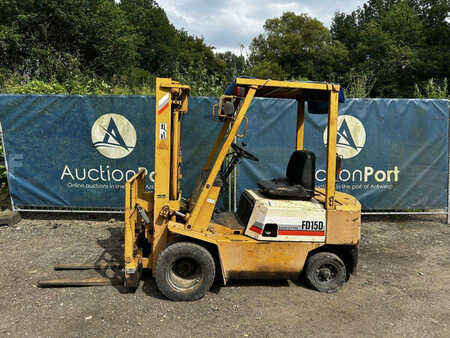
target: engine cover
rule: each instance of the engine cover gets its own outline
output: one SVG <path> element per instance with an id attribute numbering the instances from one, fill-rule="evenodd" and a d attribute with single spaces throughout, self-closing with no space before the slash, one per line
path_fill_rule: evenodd
<path id="1" fill-rule="evenodd" d="M 264 196 L 256 190 L 247 189 L 242 193 L 241 201 L 246 200 L 246 205 L 249 206 L 253 205 L 253 209 L 246 211 L 250 216 L 246 225 L 245 235 L 258 240 L 267 241 L 294 241 L 317 242 L 325 242 L 326 232 L 326 211 L 323 204 L 314 199 L 308 201 L 296 200 L 271 199 Z"/>

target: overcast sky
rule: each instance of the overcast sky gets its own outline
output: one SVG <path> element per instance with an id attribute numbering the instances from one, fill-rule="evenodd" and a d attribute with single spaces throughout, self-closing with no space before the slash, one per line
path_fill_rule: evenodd
<path id="1" fill-rule="evenodd" d="M 247 48 L 255 36 L 263 31 L 263 26 L 266 19 L 281 16 L 284 11 L 292 11 L 296 13 L 306 13 L 313 17 L 317 18 L 328 27 L 336 11 L 350 12 L 365 2 L 364 0 L 210 0 L 157 0 L 158 4 L 164 9 L 171 23 L 178 29 L 183 28 L 189 33 L 204 38 L 206 43 L 216 47 L 217 51 L 231 50 L 239 55 L 241 43 Z"/>

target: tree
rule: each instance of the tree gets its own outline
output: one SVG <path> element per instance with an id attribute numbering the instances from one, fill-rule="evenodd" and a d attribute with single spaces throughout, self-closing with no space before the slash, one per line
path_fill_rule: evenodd
<path id="1" fill-rule="evenodd" d="M 189 79 L 206 76 L 217 75 L 220 79 L 224 69 L 224 64 L 220 59 L 215 58 L 212 47 L 206 45 L 202 38 L 192 36 L 183 30 L 176 30 L 174 26 L 170 23 L 163 9 L 153 0 L 122 0 L 119 7 L 125 12 L 129 23 L 134 27 L 138 38 L 138 52 L 140 56 L 139 67 L 152 74 L 159 76 L 181 77 L 188 69 L 193 72 L 200 76 L 195 75 Z"/>
<path id="2" fill-rule="evenodd" d="M 319 21 L 310 17 L 306 14 L 297 15 L 292 12 L 286 12 L 279 18 L 265 20 L 264 33 L 253 39 L 250 48 L 250 63 L 255 73 L 259 73 L 260 65 L 264 63 L 269 67 L 271 73 L 282 78 L 307 78 L 315 80 L 327 80 L 331 78 L 334 71 L 343 71 L 346 64 L 348 52 L 343 44 L 338 41 L 333 41 L 329 30 Z"/>
<path id="3" fill-rule="evenodd" d="M 140 58 L 139 66 L 149 72 L 161 76 L 169 76 L 176 66 L 176 62 L 180 49 L 179 43 L 180 39 L 177 31 L 174 26 L 170 23 L 163 9 L 153 0 L 122 0 L 119 7 L 125 12 L 128 22 L 135 30 L 138 36 L 138 51 Z"/>
<path id="4" fill-rule="evenodd" d="M 184 69 L 190 67 L 203 67 L 211 75 L 216 75 L 220 76 L 224 72 L 225 64 L 220 59 L 216 58 L 213 52 L 213 47 L 207 46 L 202 38 L 189 35 L 185 30 L 178 31 L 180 41 L 179 58 L 178 56 L 179 68 Z"/>
<path id="5" fill-rule="evenodd" d="M 4 33 L 0 37 L 0 45 L 7 46 L 1 49 L 8 51 L 8 56 L 2 58 L 2 64 L 31 77 L 44 79 L 55 75 L 56 67 L 67 70 L 74 66 L 69 63 L 74 62 L 75 68 L 79 65 L 85 70 L 90 70 L 102 76 L 110 76 L 116 73 L 120 73 L 136 63 L 138 56 L 136 52 L 137 42 L 133 29 L 128 23 L 124 14 L 113 0 L 68 0 L 64 1 L 50 0 L 41 1 L 35 0 L 0 0 L 0 21 L 6 29 L 0 29 Z"/>
<path id="6" fill-rule="evenodd" d="M 373 74 L 376 82 L 371 95 L 383 97 L 410 97 L 414 95 L 414 84 L 426 82 L 429 78 L 442 79 L 448 77 L 449 61 L 450 57 L 449 48 L 449 24 L 446 19 L 449 9 L 448 0 L 371 0 L 350 14 L 336 13 L 331 26 L 333 38 L 342 41 L 350 52 L 349 58 L 352 66 L 356 72 Z M 350 80 L 348 76 L 344 76 L 344 82 Z"/>
<path id="7" fill-rule="evenodd" d="M 216 53 L 215 55 L 217 59 L 223 63 L 225 80 L 227 83 L 233 81 L 237 77 L 243 75 L 247 75 L 248 71 L 248 64 L 246 60 L 243 55 L 238 56 L 229 51 L 222 53 Z"/>

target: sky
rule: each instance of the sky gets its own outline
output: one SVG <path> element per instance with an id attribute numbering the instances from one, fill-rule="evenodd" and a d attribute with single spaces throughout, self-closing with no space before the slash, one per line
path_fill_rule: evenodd
<path id="1" fill-rule="evenodd" d="M 171 23 L 178 29 L 182 28 L 192 35 L 203 37 L 207 45 L 215 47 L 218 52 L 230 50 L 239 55 L 241 43 L 247 49 L 254 37 L 263 32 L 263 26 L 266 19 L 281 16 L 283 12 L 292 11 L 298 14 L 305 13 L 320 20 L 328 27 L 335 12 L 350 12 L 363 4 L 365 0 L 214 0 L 210 1 L 204 0 L 157 0 L 158 5 L 164 9 Z"/>

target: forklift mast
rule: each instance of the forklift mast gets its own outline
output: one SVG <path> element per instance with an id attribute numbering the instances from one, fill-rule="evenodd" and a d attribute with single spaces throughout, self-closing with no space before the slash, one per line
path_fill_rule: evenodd
<path id="1" fill-rule="evenodd" d="M 158 78 L 156 82 L 155 137 L 155 147 L 154 151 L 155 165 L 154 191 L 145 191 L 145 186 L 147 174 L 143 168 L 125 183 L 125 216 L 124 239 L 124 283 L 129 288 L 137 287 L 142 269 L 152 269 L 155 265 L 159 254 L 167 245 L 168 241 L 167 220 L 176 220 L 176 215 L 184 215 L 179 212 L 181 203 L 181 190 L 180 186 L 181 176 L 181 123 L 183 115 L 188 112 L 188 98 L 190 87 L 167 78 Z"/>
<path id="2" fill-rule="evenodd" d="M 166 215 L 171 211 L 179 211 L 181 202 L 181 164 L 182 160 L 181 155 L 181 123 L 183 115 L 188 112 L 188 97 L 190 90 L 189 85 L 183 85 L 168 78 L 157 78 L 156 85 L 155 139 L 154 159 L 155 169 L 153 220 L 153 239 L 152 247 L 153 265 L 160 251 L 167 243 L 167 228 L 163 224 L 159 218 Z M 175 214 L 173 214 L 170 219 L 175 220 Z"/>

